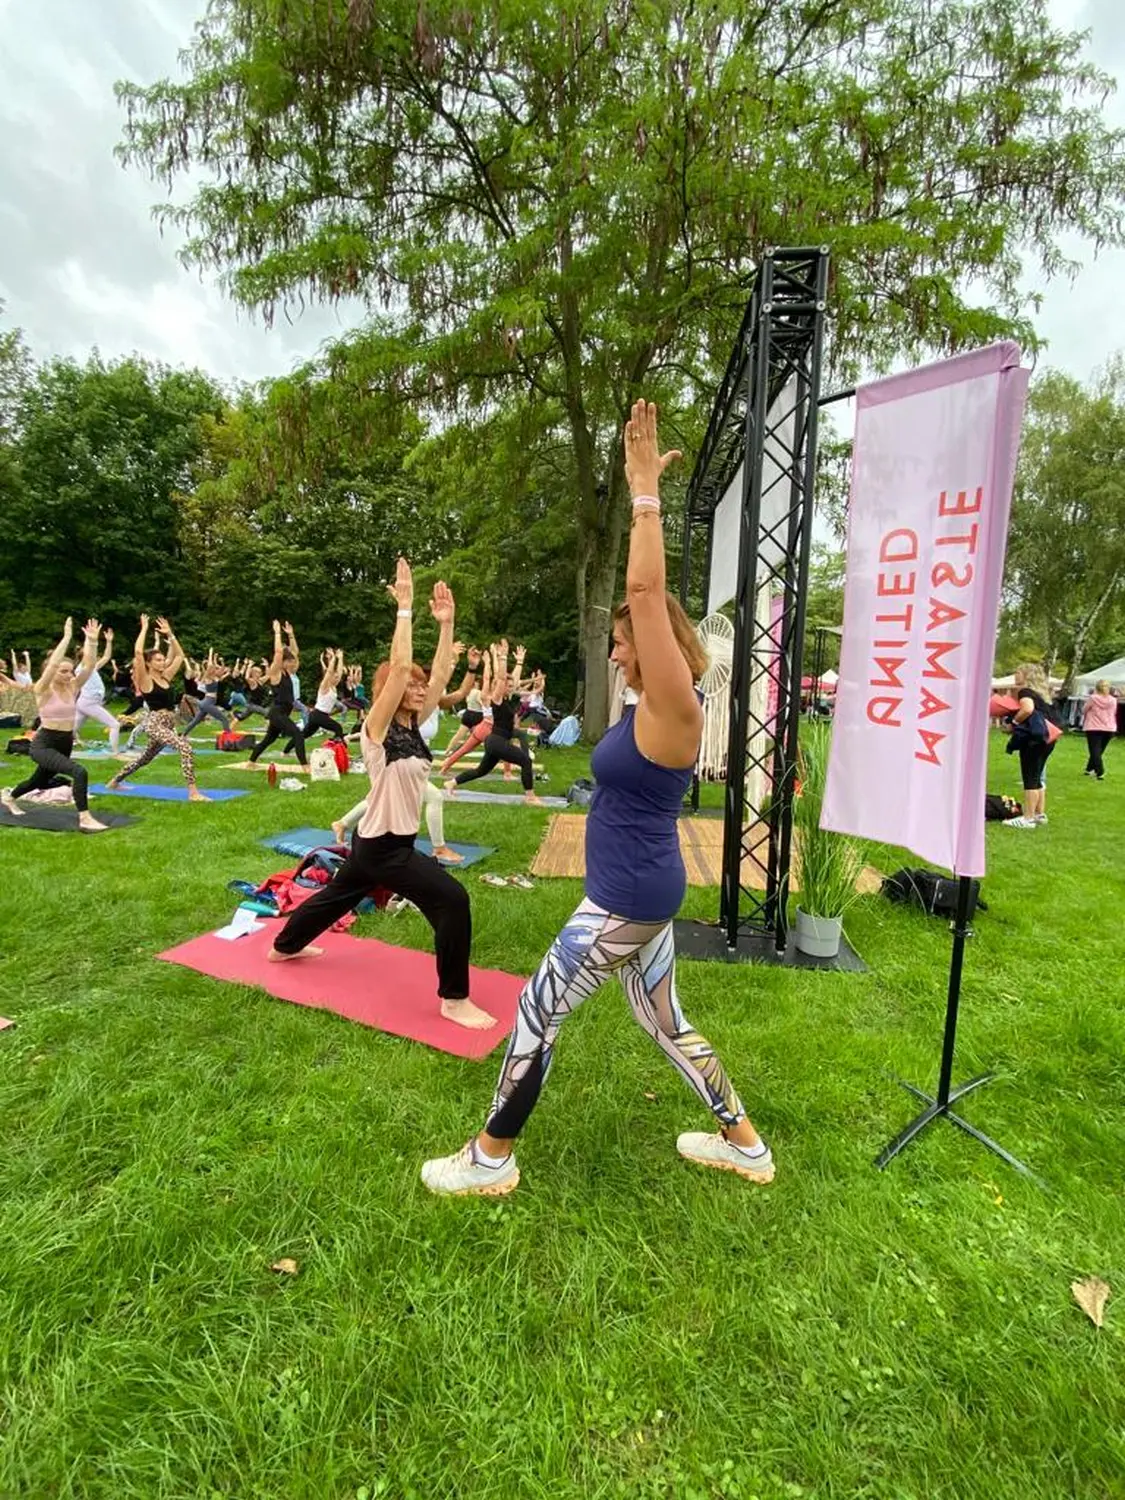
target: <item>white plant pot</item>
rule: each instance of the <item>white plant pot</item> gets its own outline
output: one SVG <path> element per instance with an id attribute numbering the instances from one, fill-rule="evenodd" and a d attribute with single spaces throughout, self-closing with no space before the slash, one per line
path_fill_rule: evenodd
<path id="1" fill-rule="evenodd" d="M 842 933 L 842 917 L 822 917 L 809 914 L 797 906 L 794 926 L 795 944 L 798 951 L 808 956 L 823 958 L 832 958 L 838 955 Z"/>

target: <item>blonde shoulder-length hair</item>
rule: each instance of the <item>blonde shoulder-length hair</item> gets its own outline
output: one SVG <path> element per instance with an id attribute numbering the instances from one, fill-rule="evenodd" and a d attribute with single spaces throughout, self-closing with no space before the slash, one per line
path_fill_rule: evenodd
<path id="1" fill-rule="evenodd" d="M 1021 685 L 1025 685 L 1049 703 L 1052 695 L 1050 684 L 1045 671 L 1041 664 L 1033 662 L 1025 662 L 1017 666 L 1015 670 L 1015 676 L 1022 679 Z"/>
<path id="2" fill-rule="evenodd" d="M 704 650 L 695 627 L 679 602 L 672 594 L 666 592 L 666 602 L 670 621 L 677 644 L 691 672 L 693 682 L 698 683 L 706 671 L 709 664 L 709 658 Z M 625 637 L 631 644 L 635 644 L 630 608 L 627 602 L 617 606 L 613 616 L 614 623 L 619 624 Z"/>

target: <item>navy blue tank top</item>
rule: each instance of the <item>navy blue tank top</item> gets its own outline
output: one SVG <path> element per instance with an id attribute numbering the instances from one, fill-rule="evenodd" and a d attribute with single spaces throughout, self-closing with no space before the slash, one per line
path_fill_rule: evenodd
<path id="1" fill-rule="evenodd" d="M 694 768 L 674 769 L 656 765 L 639 751 L 634 736 L 634 706 L 628 706 L 619 722 L 605 734 L 592 755 L 591 768 L 597 785 L 587 818 L 585 891 L 588 899 L 615 915 L 639 921 L 664 921 L 672 919 L 682 903 L 687 882 L 678 837 L 677 820 Z"/>

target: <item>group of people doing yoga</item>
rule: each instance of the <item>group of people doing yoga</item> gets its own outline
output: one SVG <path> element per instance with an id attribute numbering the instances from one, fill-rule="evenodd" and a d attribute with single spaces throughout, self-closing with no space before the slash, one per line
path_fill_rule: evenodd
<path id="1" fill-rule="evenodd" d="M 39 681 L 32 681 L 28 652 L 20 662 L 12 651 L 12 677 L 0 672 L 0 686 L 31 688 L 36 694 L 39 729 L 29 748 L 37 769 L 27 780 L 4 794 L 4 805 L 14 812 L 16 800 L 69 779 L 84 831 L 105 829 L 88 811 L 88 776 L 72 753 L 86 718 L 106 726 L 111 754 L 119 752 L 121 724 L 106 708 L 106 687 L 100 671 L 109 664 L 115 686 L 129 688 L 129 711 L 139 716 L 126 746 L 130 753 L 142 733 L 148 742 L 107 784 L 113 792 L 166 748 L 176 750 L 191 801 L 208 801 L 197 785 L 191 733 L 209 717 L 228 730 L 232 713 L 238 722 L 258 713 L 266 719 L 266 731 L 249 753 L 252 764 L 278 739 L 307 766 L 307 743 L 317 732 L 341 741 L 348 736 L 343 716 L 354 712 L 360 722 L 368 709 L 361 666 L 347 664 L 341 648 L 323 650 L 315 706 L 309 711 L 300 703 L 300 653 L 292 624 L 274 621 L 274 655 L 260 664 L 240 659 L 230 666 L 210 649 L 202 663 L 188 657 L 165 618 L 158 619 L 149 645 L 150 617 L 143 615 L 125 684 L 113 658 L 113 631 L 105 629 L 103 650 L 91 664 L 82 652 L 71 662 L 68 634 L 44 664 Z M 438 731 L 439 709 L 456 709 L 475 698 L 481 706 L 462 715 L 467 726 L 485 725 L 483 763 L 447 783 L 451 789 L 487 774 L 499 763 L 519 768 L 528 802 L 538 802 L 526 733 L 515 728 L 515 718 L 525 705 L 518 696 L 525 649 L 517 649 L 515 671 L 508 673 L 506 640 L 484 652 L 470 648 L 468 666 L 458 690 L 443 694 L 421 730 L 428 743 Z M 424 795 L 428 830 L 437 858 L 453 865 L 462 859 L 444 840 L 442 791 L 428 783 Z M 361 820 L 357 807 L 336 823 L 339 838 Z M 185 673 L 183 694 L 173 686 L 180 671 Z M 465 653 L 464 645 L 454 643 L 454 663 Z M 545 678 L 537 673 L 539 703 Z M 178 725 L 176 707 L 187 723 Z M 59 693 L 68 699 L 61 709 Z"/>
<path id="2" fill-rule="evenodd" d="M 625 470 L 633 500 L 625 600 L 614 612 L 612 658 L 621 669 L 633 700 L 596 747 L 590 766 L 597 786 L 585 823 L 585 893 L 519 998 L 517 1016 L 484 1125 L 455 1153 L 424 1162 L 421 1180 L 435 1194 L 502 1196 L 519 1184 L 514 1145 L 546 1086 L 561 1023 L 607 980 L 620 979 L 634 1017 L 710 1111 L 718 1131 L 682 1133 L 675 1144 L 684 1158 L 762 1184 L 773 1180 L 774 1166 L 718 1056 L 682 1012 L 676 987 L 673 921 L 687 887 L 676 824 L 699 752 L 704 717 L 697 687 L 707 661 L 690 620 L 667 590 L 658 482 L 678 453 L 659 453 L 655 407 L 639 400 L 625 428 Z M 378 667 L 358 738 L 370 785 L 365 799 L 335 827 L 355 826 L 349 850 L 336 875 L 289 916 L 268 953 L 273 962 L 316 959 L 314 940 L 376 889 L 388 890 L 418 907 L 433 929 L 440 1007 L 448 1021 L 484 1030 L 497 1022 L 471 999 L 471 910 L 467 890 L 436 860 L 414 848 L 420 817 L 440 795 L 431 783 L 433 757 L 429 743 L 439 708 L 463 705 L 464 744 L 453 747 L 440 768 L 447 774 L 470 743 L 483 747 L 481 764 L 445 783 L 451 793 L 503 763 L 518 767 L 528 800 L 536 800 L 530 757 L 515 728 L 524 653 L 518 649 L 510 672 L 507 642 L 469 653 L 465 678 L 452 694 L 448 689 L 461 648 L 454 639 L 455 602 L 447 585 L 436 583 L 428 608 L 438 627 L 438 646 L 428 673 L 413 661 L 413 581 L 409 564 L 400 558 L 391 592 L 397 611 L 389 658 Z M 60 775 L 70 778 L 84 828 L 99 828 L 86 807 L 86 773 L 71 757 L 80 692 L 98 666 L 99 623 L 90 620 L 78 664 L 70 659 L 71 621 L 34 685 L 42 722 L 32 747 L 36 775 L 2 797 L 9 810 L 23 793 Z M 149 746 L 110 783 L 118 785 L 167 745 L 179 749 L 184 777 L 197 798 L 190 742 L 176 731 L 170 685 L 185 658 L 169 623 L 160 619 L 152 648 L 147 645 L 149 619 L 143 616 L 134 654 L 133 681 L 148 711 Z M 274 622 L 274 651 L 263 678 L 270 691 L 266 737 L 254 754 L 285 735 L 303 760 L 307 731 L 294 717 L 300 656 L 291 627 Z M 331 728 L 340 682 L 348 677 L 340 652 L 325 652 L 315 714 Z M 213 660 L 202 669 L 205 702 L 220 665 Z M 444 848 L 444 833 L 430 825 L 435 854 Z"/>
<path id="3" fill-rule="evenodd" d="M 678 453 L 659 453 L 655 407 L 639 401 L 625 428 L 625 465 L 633 500 L 625 601 L 613 614 L 613 654 L 635 699 L 593 752 L 596 791 L 586 818 L 586 893 L 520 995 L 516 1020 L 484 1126 L 456 1153 L 425 1162 L 421 1180 L 434 1193 L 503 1195 L 519 1184 L 514 1146 L 547 1082 L 559 1029 L 566 1017 L 610 978 L 620 978 L 634 1016 L 710 1111 L 719 1130 L 680 1134 L 676 1148 L 686 1159 L 762 1184 L 773 1180 L 774 1163 L 710 1043 L 683 1016 L 676 987 L 673 924 L 687 885 L 676 825 L 701 744 L 703 715 L 696 685 L 707 665 L 698 636 L 678 602 L 667 593 L 659 492 L 660 475 Z M 387 889 L 416 904 L 433 929 L 441 1014 L 460 1025 L 486 1030 L 497 1023 L 470 998 L 471 909 L 465 886 L 413 846 L 433 765 L 424 727 L 447 693 L 455 662 L 454 599 L 444 582 L 436 585 L 428 608 L 439 626 L 439 642 L 428 674 L 413 661 L 413 581 L 408 563 L 400 558 L 391 592 L 398 608 L 389 659 L 378 668 L 360 740 L 371 787 L 359 808 L 349 855 L 332 880 L 293 912 L 275 938 L 269 956 L 276 962 L 316 959 L 315 940 L 375 889 Z M 468 731 L 496 764 L 506 757 L 525 770 L 509 739 L 507 713 L 496 719 L 522 663 L 509 675 L 504 642 L 478 658 L 482 680 Z M 473 778 L 463 773 L 453 787 Z"/>

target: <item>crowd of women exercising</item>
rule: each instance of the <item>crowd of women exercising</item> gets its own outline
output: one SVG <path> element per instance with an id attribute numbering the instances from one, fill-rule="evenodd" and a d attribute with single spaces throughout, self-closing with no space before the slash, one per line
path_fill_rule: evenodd
<path id="1" fill-rule="evenodd" d="M 761 1184 L 772 1181 L 775 1165 L 713 1048 L 682 1014 L 676 987 L 673 924 L 687 885 L 676 824 L 699 752 L 703 719 L 697 685 L 707 663 L 695 629 L 666 588 L 659 487 L 662 472 L 679 453 L 659 453 L 655 407 L 639 400 L 624 430 L 625 473 L 633 499 L 625 600 L 613 614 L 613 653 L 633 700 L 598 745 L 590 763 L 597 787 L 586 820 L 586 892 L 525 988 L 485 1124 L 456 1153 L 425 1162 L 421 1179 L 436 1194 L 506 1194 L 519 1183 L 514 1144 L 547 1083 L 558 1029 L 569 1015 L 610 977 L 620 979 L 633 1015 L 710 1112 L 718 1131 L 681 1133 L 676 1148 L 684 1158 Z M 516 728 L 524 655 L 519 649 L 510 667 L 507 644 L 469 653 L 460 686 L 450 691 L 458 654 L 453 593 L 436 583 L 428 606 L 440 634 L 428 673 L 413 658 L 414 588 L 409 564 L 400 558 L 391 592 L 397 610 L 389 657 L 374 673 L 370 704 L 363 704 L 359 742 L 370 785 L 366 797 L 338 826 L 353 825 L 349 854 L 331 881 L 296 908 L 274 938 L 268 956 L 275 961 L 316 961 L 315 939 L 378 887 L 416 904 L 433 929 L 440 1007 L 447 1020 L 477 1030 L 497 1025 L 471 998 L 471 916 L 468 892 L 439 859 L 420 854 L 415 843 L 420 818 L 436 795 L 429 727 L 440 707 L 462 707 L 463 729 L 441 763 L 448 794 L 505 763 L 518 769 L 527 801 L 535 801 L 532 763 Z M 99 621 L 89 620 L 76 661 L 70 622 L 34 684 L 41 723 L 32 750 L 37 772 L 27 783 L 3 794 L 9 810 L 25 791 L 69 776 L 84 827 L 97 827 L 86 806 L 86 775 L 71 755 L 81 693 L 106 659 Z M 233 675 L 245 684 L 243 711 L 253 707 L 265 716 L 267 733 L 254 755 L 284 736 L 302 759 L 310 722 L 334 732 L 342 682 L 357 694 L 339 652 L 324 653 L 317 705 L 303 725 L 298 720 L 300 654 L 291 627 L 275 622 L 273 653 L 254 683 L 245 663 Z M 175 726 L 172 682 L 186 659 L 169 622 L 159 618 L 150 644 L 148 619 L 143 617 L 133 656 L 132 685 L 147 714 L 148 748 L 113 778 L 118 785 L 167 745 L 178 749 L 187 786 L 196 789 L 190 741 Z M 193 715 L 217 716 L 224 665 L 210 657 L 198 673 L 200 693 Z M 454 766 L 472 745 L 482 752 L 478 766 L 453 775 Z"/>
<path id="2" fill-rule="evenodd" d="M 106 827 L 89 811 L 89 773 L 73 755 L 87 719 L 106 727 L 110 754 L 119 754 L 122 723 L 107 709 L 106 667 L 113 685 L 126 699 L 126 716 L 133 719 L 127 750 L 142 736 L 148 742 L 107 783 L 113 792 L 167 748 L 176 751 L 190 801 L 207 801 L 197 784 L 191 733 L 210 718 L 224 730 L 259 715 L 265 722 L 265 733 L 255 738 L 249 756 L 253 764 L 278 740 L 305 767 L 308 743 L 317 733 L 338 741 L 348 738 L 347 717 L 355 714 L 350 733 L 355 739 L 368 706 L 361 665 L 347 665 L 342 649 L 322 651 L 317 691 L 312 709 L 301 702 L 300 652 L 292 624 L 275 621 L 272 656 L 228 664 L 211 650 L 201 662 L 188 658 L 167 618 L 142 615 L 131 661 L 123 671 L 115 663 L 113 631 L 90 618 L 75 652 L 73 622 L 68 619 L 60 640 L 33 679 L 29 654 L 12 655 L 12 676 L 0 671 L 0 686 L 29 688 L 36 696 L 37 730 L 28 750 L 35 769 L 22 783 L 0 792 L 0 800 L 11 815 L 22 816 L 20 802 L 69 781 L 83 832 L 101 832 Z M 543 673 L 523 680 L 524 647 L 517 648 L 511 671 L 506 640 L 484 649 L 470 648 L 462 682 L 446 694 L 420 729 L 428 743 L 437 732 L 441 709 L 458 711 L 462 723 L 458 732 L 485 746 L 480 763 L 445 783 L 448 793 L 503 764 L 507 777 L 519 772 L 527 801 L 537 802 L 528 731 L 543 732 Z M 444 840 L 441 791 L 427 782 L 426 809 L 430 838 L 440 858 L 454 864 L 461 859 Z M 362 810 L 358 806 L 334 824 L 340 835 L 358 824 Z M 451 767 L 469 745 L 467 741 L 447 758 Z M 460 642 L 454 644 L 454 664 L 466 653 Z M 524 714 L 529 728 L 516 726 Z"/>

